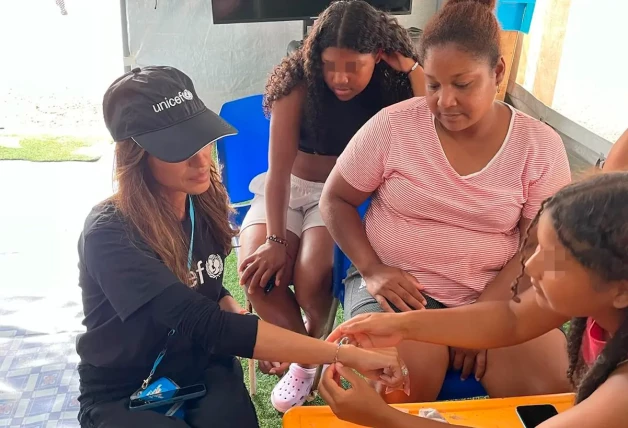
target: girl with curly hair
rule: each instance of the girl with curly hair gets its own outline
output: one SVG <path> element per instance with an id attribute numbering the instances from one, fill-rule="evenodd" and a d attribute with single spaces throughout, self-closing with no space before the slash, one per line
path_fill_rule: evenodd
<path id="1" fill-rule="evenodd" d="M 336 160 L 356 131 L 382 108 L 424 93 L 424 78 L 408 33 L 394 18 L 374 8 L 364 1 L 337 1 L 320 14 L 301 48 L 280 63 L 269 78 L 266 88 L 264 106 L 271 119 L 270 130 L 269 171 L 251 180 L 250 188 L 255 197 L 241 228 L 239 260 L 240 283 L 247 288 L 250 300 L 257 313 L 265 320 L 300 333 L 320 338 L 332 300 L 331 283 L 333 256 L 333 242 L 320 216 L 318 204 L 323 185 Z M 272 400 L 277 410 L 284 411 L 293 406 L 302 404 L 312 384 L 315 368 L 290 365 L 290 372 L 273 391 Z M 259 363 L 262 371 L 279 375 L 288 368 L 288 364 Z M 276 288 L 266 294 L 269 282 Z M 294 293 L 287 287 L 294 283 Z M 300 308 L 305 312 L 305 321 L 301 315 Z"/>
<path id="2" fill-rule="evenodd" d="M 569 185 L 544 201 L 529 230 L 537 236 L 538 245 L 530 257 L 521 259 L 526 276 L 531 277 L 532 287 L 518 296 L 517 289 L 524 272 L 513 284 L 513 299 L 479 303 L 462 307 L 437 311 L 415 311 L 402 314 L 366 314 L 358 316 L 339 327 L 330 337 L 331 342 L 347 335 L 363 347 L 395 346 L 403 340 L 417 341 L 468 348 L 495 348 L 521 344 L 548 333 L 571 319 L 566 350 L 561 351 L 569 360 L 567 375 L 577 390 L 574 407 L 540 424 L 538 428 L 614 428 L 625 427 L 628 414 L 628 262 L 628 172 L 609 172 Z M 359 424 L 390 428 L 413 427 L 438 428 L 437 423 L 401 413 L 386 405 L 373 389 L 348 369 L 333 366 L 324 374 L 320 390 L 321 394 L 340 418 Z M 337 384 L 338 376 L 346 376 L 353 386 L 346 391 Z M 546 365 L 559 356 L 555 354 L 547 356 Z"/>

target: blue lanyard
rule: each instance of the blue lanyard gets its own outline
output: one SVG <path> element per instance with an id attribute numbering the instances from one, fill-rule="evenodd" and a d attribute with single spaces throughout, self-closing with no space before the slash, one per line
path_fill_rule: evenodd
<path id="1" fill-rule="evenodd" d="M 191 227 L 190 244 L 188 254 L 188 270 L 191 270 L 192 265 L 193 251 L 194 236 L 195 226 L 195 213 L 193 201 L 191 195 L 189 195 L 189 214 L 191 223 Z"/>
<path id="2" fill-rule="evenodd" d="M 193 201 L 191 195 L 188 195 L 189 207 L 189 213 L 191 225 L 190 244 L 188 254 L 188 270 L 191 270 L 192 264 L 193 253 L 193 249 L 195 226 L 195 214 Z M 163 349 L 159 354 L 154 363 L 151 371 L 147 379 L 144 380 L 142 386 L 142 390 L 146 389 L 155 372 L 165 355 L 167 350 L 167 346 L 171 336 L 175 335 L 175 330 L 173 329 L 168 333 L 168 337 L 166 343 Z"/>

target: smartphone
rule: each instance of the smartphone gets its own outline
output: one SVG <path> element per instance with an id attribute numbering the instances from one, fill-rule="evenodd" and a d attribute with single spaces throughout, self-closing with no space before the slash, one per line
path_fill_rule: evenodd
<path id="1" fill-rule="evenodd" d="M 520 420 L 525 428 L 535 428 L 547 420 L 559 414 L 554 406 L 547 404 L 535 405 L 517 406 L 516 410 Z"/>
<path id="2" fill-rule="evenodd" d="M 273 275 L 268 282 L 264 288 L 264 294 L 267 294 L 275 287 L 276 277 L 277 276 Z"/>
<path id="3" fill-rule="evenodd" d="M 129 404 L 129 410 L 133 411 L 138 410 L 144 410 L 176 403 L 186 400 L 202 397 L 206 394 L 206 389 L 204 384 L 197 384 L 187 387 L 164 391 L 146 396 L 141 398 L 133 398 Z"/>

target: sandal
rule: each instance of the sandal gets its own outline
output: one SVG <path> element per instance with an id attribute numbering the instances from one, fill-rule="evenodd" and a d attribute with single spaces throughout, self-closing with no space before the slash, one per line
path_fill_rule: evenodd
<path id="1" fill-rule="evenodd" d="M 286 374 L 277 384 L 273 390 L 271 396 L 271 401 L 274 408 L 278 411 L 284 413 L 291 408 L 302 405 L 305 401 L 312 387 L 316 371 L 316 368 L 305 368 L 293 363 Z"/>

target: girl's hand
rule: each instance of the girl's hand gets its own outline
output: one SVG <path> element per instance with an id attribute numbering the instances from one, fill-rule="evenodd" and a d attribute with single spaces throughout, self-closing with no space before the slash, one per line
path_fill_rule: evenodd
<path id="1" fill-rule="evenodd" d="M 385 52 L 381 52 L 381 57 L 390 67 L 399 72 L 408 73 L 410 72 L 416 61 L 414 59 L 406 57 L 398 52 L 387 54 Z"/>
<path id="2" fill-rule="evenodd" d="M 409 373 L 406 366 L 400 358 L 396 348 L 387 348 L 367 350 L 351 345 L 341 345 L 338 354 L 338 362 L 344 365 L 355 369 L 371 380 L 380 382 L 387 387 L 387 391 L 402 390 L 408 395 L 410 386 Z"/>
<path id="3" fill-rule="evenodd" d="M 399 344 L 404 338 L 403 328 L 399 318 L 400 314 L 380 313 L 372 313 L 357 316 L 337 327 L 328 337 L 327 341 L 334 342 L 338 342 L 344 337 L 349 338 L 349 343 L 354 344 L 362 348 L 376 348 L 393 347 Z"/>
<path id="4" fill-rule="evenodd" d="M 286 263 L 288 258 L 286 248 L 284 245 L 274 242 L 267 242 L 263 244 L 251 255 L 242 261 L 238 269 L 240 276 L 240 285 L 247 285 L 247 291 L 251 294 L 257 292 L 261 287 L 262 291 L 275 274 L 275 286 L 281 285 L 286 269 Z"/>
<path id="5" fill-rule="evenodd" d="M 384 401 L 377 391 L 350 369 L 342 366 L 341 364 L 333 364 L 326 370 L 323 373 L 319 387 L 319 393 L 332 410 L 337 417 L 342 420 L 365 426 L 372 426 L 374 420 L 378 419 L 389 410 L 389 407 Z M 350 383 L 350 389 L 346 390 L 341 387 L 341 377 Z"/>

